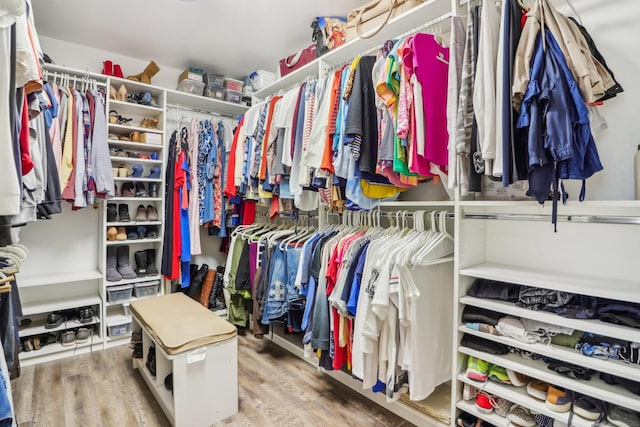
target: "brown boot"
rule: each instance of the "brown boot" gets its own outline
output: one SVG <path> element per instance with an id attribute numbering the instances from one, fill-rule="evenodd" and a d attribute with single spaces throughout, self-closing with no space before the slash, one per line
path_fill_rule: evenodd
<path id="1" fill-rule="evenodd" d="M 209 300 L 210 294 L 212 290 L 214 282 L 214 279 L 216 275 L 216 270 L 210 269 L 207 273 L 204 280 L 200 297 L 200 302 L 204 307 L 208 307 Z"/>

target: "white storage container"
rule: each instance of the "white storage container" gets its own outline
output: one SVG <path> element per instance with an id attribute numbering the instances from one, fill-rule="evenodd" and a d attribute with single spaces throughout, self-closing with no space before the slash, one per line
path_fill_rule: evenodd
<path id="1" fill-rule="evenodd" d="M 133 289 L 133 285 L 130 284 L 126 285 L 108 286 L 107 289 L 107 300 L 110 302 L 114 302 L 127 301 L 131 299 Z"/>
<path id="2" fill-rule="evenodd" d="M 131 325 L 132 323 L 131 318 L 123 315 L 117 315 L 119 316 L 108 317 L 107 322 L 107 333 L 109 337 L 119 337 L 124 336 L 130 334 L 131 330 Z"/>
<path id="3" fill-rule="evenodd" d="M 276 78 L 276 73 L 270 72 L 263 70 L 258 70 L 250 74 L 250 78 L 252 83 L 253 90 L 256 91 L 261 89 L 275 82 Z"/>

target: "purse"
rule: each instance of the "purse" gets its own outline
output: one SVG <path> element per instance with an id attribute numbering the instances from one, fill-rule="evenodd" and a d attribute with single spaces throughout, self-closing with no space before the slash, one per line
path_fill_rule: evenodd
<path id="1" fill-rule="evenodd" d="M 318 17 L 312 22 L 311 26 L 313 30 L 312 41 L 316 43 L 316 53 L 318 57 L 331 50 L 343 45 L 346 41 L 345 30 L 347 20 L 343 17 L 335 17 L 321 16 L 323 17 Z"/>
<path id="2" fill-rule="evenodd" d="M 279 60 L 280 77 L 283 77 L 295 70 L 300 68 L 304 65 L 316 59 L 316 45 L 315 43 L 301 50 L 295 54 Z"/>
<path id="3" fill-rule="evenodd" d="M 348 15 L 346 29 L 346 40 L 349 41 L 358 37 L 363 38 L 370 38 L 374 36 L 386 25 L 388 21 L 401 14 L 423 3 L 425 0 L 374 0 L 364 5 L 350 11 Z"/>

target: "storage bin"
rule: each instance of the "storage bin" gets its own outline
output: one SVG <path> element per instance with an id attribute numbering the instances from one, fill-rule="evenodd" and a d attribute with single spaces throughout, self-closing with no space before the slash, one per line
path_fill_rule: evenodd
<path id="1" fill-rule="evenodd" d="M 124 312 L 125 316 L 131 316 L 131 313 L 130 304 L 128 303 L 124 304 L 122 304 L 122 305 Z"/>
<path id="2" fill-rule="evenodd" d="M 258 70 L 252 73 L 248 76 L 250 77 L 253 90 L 257 91 L 269 85 L 274 82 L 275 82 L 276 78 L 276 73 L 270 72 L 263 70 Z"/>
<path id="3" fill-rule="evenodd" d="M 209 84 L 208 83 L 204 90 L 204 96 L 220 100 L 224 100 L 225 90 L 223 87 L 220 87 Z"/>
<path id="4" fill-rule="evenodd" d="M 184 92 L 197 95 L 202 95 L 205 85 L 203 82 L 200 82 L 193 80 L 186 79 L 181 82 L 177 88 L 178 91 Z"/>
<path id="5" fill-rule="evenodd" d="M 224 75 L 220 74 L 212 73 L 205 73 L 204 75 L 203 82 L 208 85 L 211 85 L 217 87 L 224 87 L 224 82 L 225 80 Z"/>
<path id="6" fill-rule="evenodd" d="M 160 282 L 158 281 L 148 281 L 150 282 L 145 282 L 135 283 L 134 288 L 135 296 L 139 298 L 144 297 L 153 296 L 157 295 Z"/>
<path id="7" fill-rule="evenodd" d="M 162 145 L 162 135 L 157 133 L 142 132 L 140 136 L 140 142 L 143 143 L 153 144 L 158 145 Z"/>
<path id="8" fill-rule="evenodd" d="M 178 81 L 179 85 L 183 80 L 192 80 L 200 82 L 204 81 L 203 80 L 204 70 L 198 68 L 192 67 L 188 67 L 188 68 L 184 70 L 182 74 L 179 76 Z"/>
<path id="9" fill-rule="evenodd" d="M 130 334 L 132 322 L 130 318 L 122 315 L 118 315 L 108 319 L 107 324 L 107 333 L 109 337 L 117 337 L 126 335 Z"/>
<path id="10" fill-rule="evenodd" d="M 127 284 L 128 285 L 107 286 L 107 300 L 110 302 L 128 301 L 132 297 L 133 285 Z"/>
<path id="11" fill-rule="evenodd" d="M 224 83 L 224 87 L 227 89 L 239 92 L 242 92 L 243 83 L 242 81 L 229 78 L 225 78 Z"/>
<path id="12" fill-rule="evenodd" d="M 237 103 L 241 103 L 242 101 L 242 93 L 239 91 L 232 90 L 228 89 L 225 89 L 225 100 L 229 102 Z"/>

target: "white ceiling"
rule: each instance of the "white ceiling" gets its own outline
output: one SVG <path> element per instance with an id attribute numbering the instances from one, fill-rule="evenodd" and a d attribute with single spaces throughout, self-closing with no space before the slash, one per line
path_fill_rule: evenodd
<path id="1" fill-rule="evenodd" d="M 258 69 L 274 70 L 277 60 L 311 44 L 311 23 L 317 15 L 347 15 L 348 11 L 364 2 L 364 0 L 194 0 L 32 0 L 37 31 L 41 35 L 145 60 L 153 59 L 160 64 L 182 69 L 190 65 L 197 66 L 231 76 L 241 76 Z"/>

